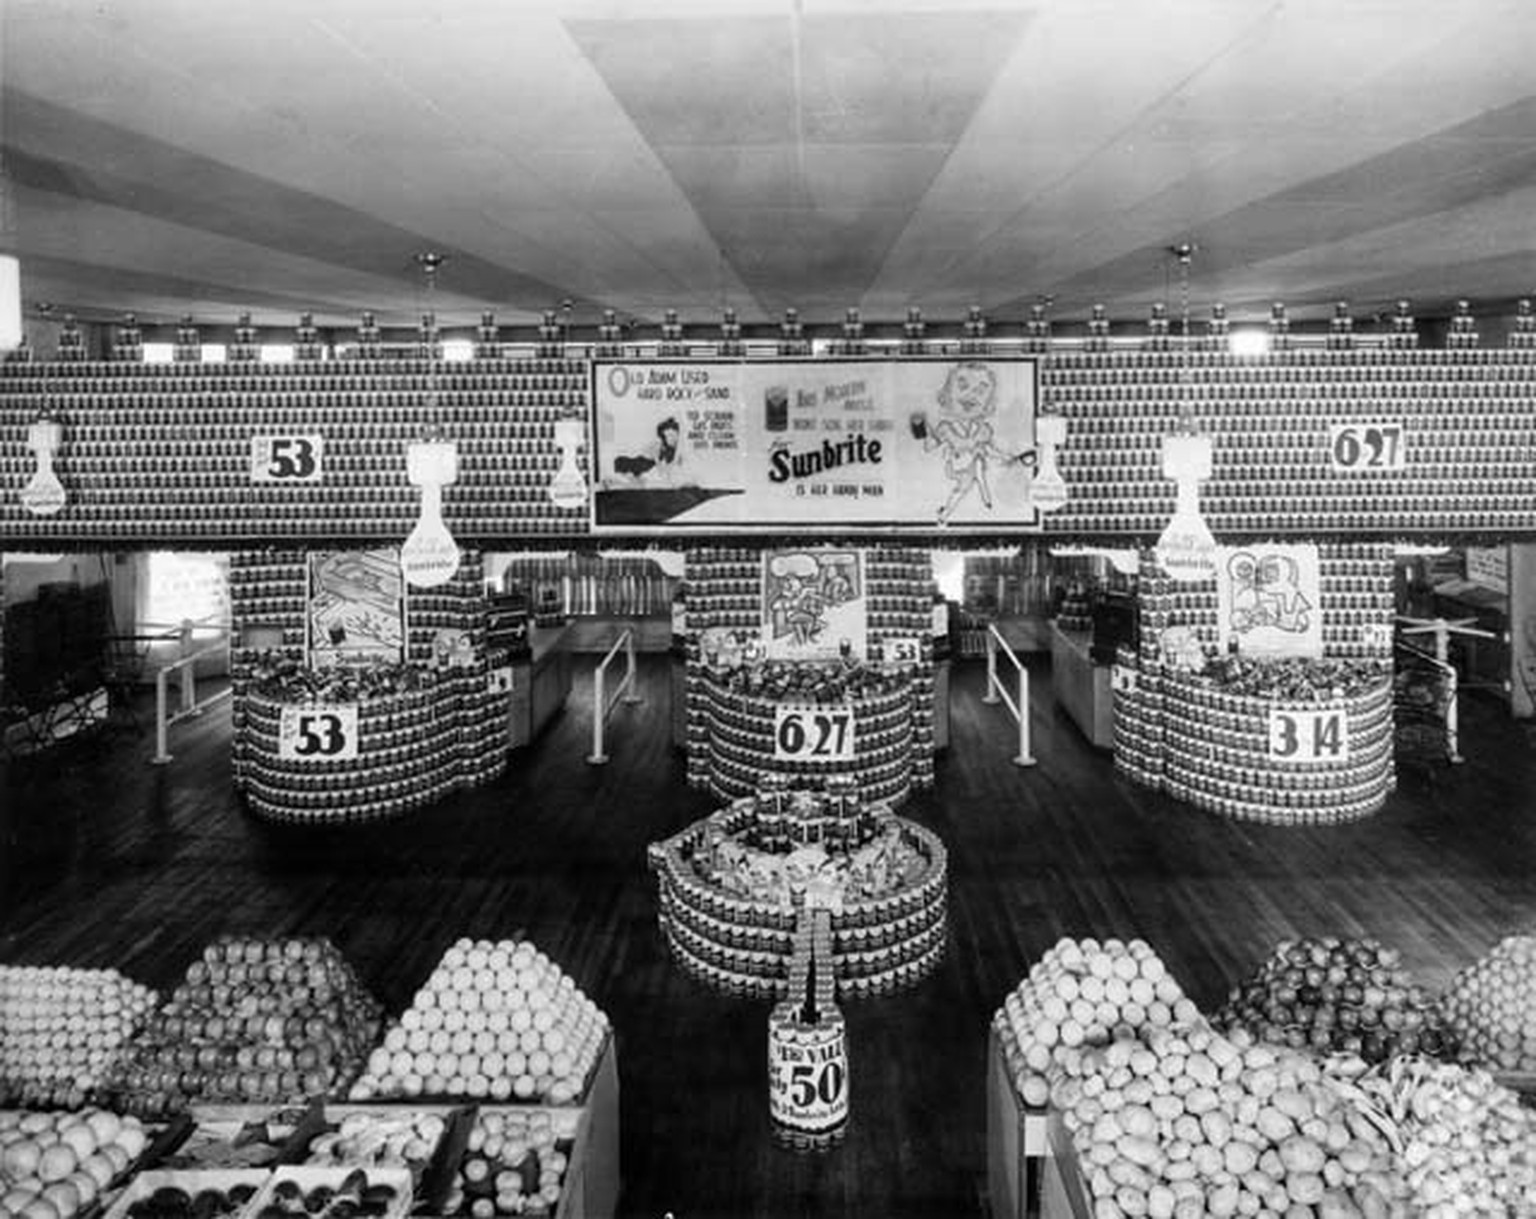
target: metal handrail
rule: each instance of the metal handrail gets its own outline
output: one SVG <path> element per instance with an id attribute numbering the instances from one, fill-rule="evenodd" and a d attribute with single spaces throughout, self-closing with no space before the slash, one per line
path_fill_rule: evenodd
<path id="1" fill-rule="evenodd" d="M 201 658 L 223 652 L 227 663 L 231 639 L 226 637 L 195 651 L 186 652 L 176 661 L 158 668 L 155 675 L 156 709 L 156 750 L 152 763 L 163 766 L 173 759 L 168 750 L 168 729 L 171 724 L 200 715 L 210 706 L 231 694 L 233 688 L 227 687 L 198 702 L 195 696 L 195 664 Z M 168 715 L 168 680 L 173 671 L 180 677 L 180 708 L 173 714 Z M 183 648 L 190 642 L 192 623 L 184 623 L 182 632 Z"/>
<path id="2" fill-rule="evenodd" d="M 625 628 L 594 670 L 593 719 L 593 752 L 586 760 L 592 764 L 605 764 L 609 758 L 604 751 L 605 741 L 604 730 L 606 721 L 614 706 L 621 700 L 627 704 L 634 704 L 642 701 L 633 691 L 636 679 L 636 665 L 633 629 Z M 606 693 L 606 678 L 607 668 L 622 646 L 626 655 L 626 672 L 610 698 Z"/>
<path id="3" fill-rule="evenodd" d="M 1397 640 L 1395 647 L 1430 664 L 1445 677 L 1448 690 L 1445 714 L 1447 761 L 1454 765 L 1466 761 L 1459 751 L 1459 676 L 1455 667 L 1438 656 L 1405 640 Z"/>
<path id="4" fill-rule="evenodd" d="M 982 701 L 989 704 L 1004 703 L 1018 725 L 1018 754 L 1013 760 L 1015 765 L 1026 767 L 1036 765 L 1036 760 L 1031 753 L 1029 713 L 1030 708 L 1028 672 L 994 624 L 989 622 L 986 636 L 987 692 Z M 998 677 L 996 659 L 999 649 L 1012 664 L 1017 674 L 1017 700 L 1012 696 Z"/>

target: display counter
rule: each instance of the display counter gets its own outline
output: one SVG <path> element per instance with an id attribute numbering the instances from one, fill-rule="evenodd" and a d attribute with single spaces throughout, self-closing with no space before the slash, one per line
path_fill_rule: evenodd
<path id="1" fill-rule="evenodd" d="M 1110 665 L 1097 663 L 1090 657 L 1090 633 L 1064 630 L 1053 621 L 1050 626 L 1050 648 L 1052 664 L 1052 684 L 1054 696 L 1091 744 L 1102 749 L 1112 748 L 1114 743 L 1113 697 Z"/>
<path id="2" fill-rule="evenodd" d="M 661 926 L 674 957 L 692 973 L 722 990 L 782 1000 L 789 992 L 797 911 L 817 904 L 830 910 L 834 975 L 839 997 L 859 997 L 899 989 L 924 977 L 941 959 L 947 936 L 947 854 L 932 832 L 893 815 L 886 807 L 861 806 L 853 799 L 832 812 L 825 797 L 795 792 L 781 812 L 776 802 L 747 796 L 649 849 L 649 864 L 658 877 Z"/>
<path id="3" fill-rule="evenodd" d="M 719 798 L 732 799 L 754 792 L 764 771 L 811 781 L 836 776 L 853 776 L 863 801 L 897 803 L 908 796 L 913 786 L 914 726 L 912 685 L 905 682 L 893 689 L 829 703 L 773 698 L 737 691 L 706 677 L 701 683 L 702 727 L 699 764 L 710 790 Z M 801 728 L 786 729 L 786 715 L 794 715 Z"/>
<path id="4" fill-rule="evenodd" d="M 563 707 L 571 692 L 573 663 L 569 647 L 571 626 L 564 625 L 551 627 L 529 627 L 529 654 L 513 662 L 511 694 L 508 713 L 509 743 L 514 749 L 531 743 Z"/>
<path id="5" fill-rule="evenodd" d="M 1020 1098 L 996 1028 L 989 1032 L 986 1092 L 987 1126 L 986 1134 L 988 1191 L 993 1219 L 1026 1219 L 1039 1213 L 1043 1161 L 1046 1150 L 1047 1109 L 1027 1106 Z"/>

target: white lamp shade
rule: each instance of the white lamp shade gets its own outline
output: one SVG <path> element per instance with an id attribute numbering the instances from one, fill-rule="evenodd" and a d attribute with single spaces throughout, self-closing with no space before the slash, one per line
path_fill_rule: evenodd
<path id="1" fill-rule="evenodd" d="M 0 351 L 9 352 L 20 346 L 22 338 L 22 325 L 19 263 L 14 256 L 0 254 Z"/>

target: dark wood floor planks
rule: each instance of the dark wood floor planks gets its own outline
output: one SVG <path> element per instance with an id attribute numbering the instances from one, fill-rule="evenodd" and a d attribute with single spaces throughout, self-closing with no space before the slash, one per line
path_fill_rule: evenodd
<path id="1" fill-rule="evenodd" d="M 711 994 L 671 965 L 657 929 L 645 846 L 709 812 L 715 802 L 685 786 L 683 761 L 670 747 L 666 660 L 642 658 L 643 705 L 616 711 L 608 766 L 590 767 L 590 680 L 581 677 L 568 709 L 500 782 L 396 823 L 353 830 L 297 831 L 264 826 L 243 814 L 229 786 L 227 710 L 176 730 L 170 767 L 149 766 L 150 741 L 130 734 L 73 743 L 7 766 L 0 829 L 0 961 L 116 967 L 159 988 L 171 987 L 204 944 L 222 932 L 330 935 L 392 1012 L 401 1009 L 453 939 L 527 933 L 609 1013 L 619 1034 L 624 1215 L 660 1219 L 778 1219 L 782 1216 L 958 1216 L 984 1214 L 984 1074 L 987 1021 L 1004 996 L 1060 935 L 1145 936 L 1199 1004 L 1211 1007 L 1285 935 L 1369 933 L 1399 946 L 1423 982 L 1438 987 L 1509 932 L 1536 929 L 1536 770 L 1529 734 L 1494 704 L 1465 701 L 1465 766 L 1406 769 L 1385 810 L 1365 824 L 1292 830 L 1224 822 L 1123 782 L 1051 703 L 1048 668 L 1034 669 L 1033 768 L 1015 767 L 1016 733 L 1003 708 L 986 704 L 980 663 L 957 665 L 952 702 L 954 747 L 939 761 L 937 789 L 914 796 L 903 812 L 940 833 L 950 850 L 950 951 L 936 975 L 907 995 L 848 1004 L 853 1120 L 844 1146 L 824 1156 L 799 1155 L 773 1145 L 765 1097 L 766 1004 Z"/>

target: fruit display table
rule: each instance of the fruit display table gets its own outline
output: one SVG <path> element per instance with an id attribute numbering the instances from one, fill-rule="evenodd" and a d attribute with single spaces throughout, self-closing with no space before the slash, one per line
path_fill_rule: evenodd
<path id="1" fill-rule="evenodd" d="M 514 748 L 530 744 L 566 703 L 572 687 L 572 659 L 568 648 L 571 626 L 530 627 L 528 654 L 512 663 L 512 686 L 509 710 L 509 744 Z"/>
<path id="2" fill-rule="evenodd" d="M 269 819 L 295 822 L 360 821 L 392 816 L 436 802 L 461 784 L 461 762 L 457 746 L 460 718 L 454 694 L 446 688 L 432 687 L 345 704 L 290 703 L 251 693 L 242 701 L 247 800 L 253 812 Z M 298 734 L 296 744 L 284 744 L 285 723 L 290 738 Z M 323 756 L 334 748 L 339 757 Z"/>
<path id="3" fill-rule="evenodd" d="M 1107 749 L 1113 747 L 1113 696 L 1111 686 L 1111 666 L 1093 661 L 1089 649 L 1090 635 L 1085 632 L 1064 630 L 1053 621 L 1050 630 L 1053 692 L 1057 701 L 1066 711 L 1090 743 L 1097 747 Z"/>
<path id="4" fill-rule="evenodd" d="M 906 798 L 913 786 L 914 729 L 912 685 L 903 681 L 892 688 L 826 702 L 789 693 L 781 697 L 735 689 L 707 677 L 702 680 L 702 731 L 697 735 L 700 768 L 707 776 L 708 789 L 722 800 L 751 794 L 765 770 L 806 780 L 840 774 L 854 778 L 863 800 L 897 803 Z"/>
<path id="5" fill-rule="evenodd" d="M 893 815 L 887 806 L 866 804 L 851 796 L 845 783 L 842 796 L 768 789 L 763 794 L 742 798 L 649 849 L 649 862 L 660 883 L 660 924 L 675 958 L 689 971 L 723 990 L 779 1000 L 788 993 L 797 911 L 818 906 L 831 910 L 832 954 L 838 995 L 857 997 L 899 989 L 924 977 L 942 957 L 947 933 L 947 856 L 940 839 L 922 827 Z"/>

